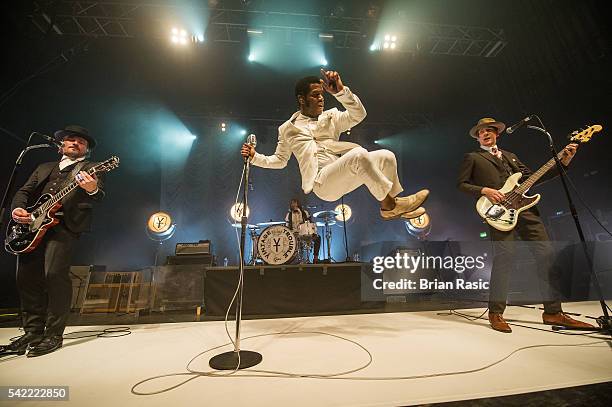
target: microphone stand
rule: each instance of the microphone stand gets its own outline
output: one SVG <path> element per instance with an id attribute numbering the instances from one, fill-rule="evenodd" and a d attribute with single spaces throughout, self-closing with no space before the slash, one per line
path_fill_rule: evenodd
<path id="1" fill-rule="evenodd" d="M 234 345 L 234 350 L 222 353 L 212 357 L 209 361 L 209 366 L 214 369 L 219 370 L 234 370 L 234 371 L 251 367 L 261 363 L 263 356 L 259 353 L 240 349 L 240 333 L 242 314 L 242 302 L 244 283 L 245 246 L 247 222 L 248 192 L 249 188 L 248 183 L 250 167 L 250 160 L 247 156 L 244 161 L 243 172 L 243 178 L 245 182 L 243 186 L 242 201 L 242 206 L 237 206 L 242 208 L 241 225 L 240 252 L 239 281 L 236 299 L 236 325 Z"/>
<path id="2" fill-rule="evenodd" d="M 21 151 L 10 174 L 8 182 L 3 194 L 3 196 L 0 208 L 0 230 L 2 230 L 4 226 L 4 221 L 5 217 L 6 209 L 8 205 L 8 198 L 13 188 L 16 176 L 21 165 L 24 157 L 26 153 L 30 151 L 35 149 L 53 147 L 49 144 L 40 144 L 29 146 L 32 138 L 37 132 L 30 133 L 30 135 L 26 143 L 26 147 Z"/>
<path id="3" fill-rule="evenodd" d="M 342 195 L 341 200 L 342 213 L 343 219 L 344 239 L 346 258 L 345 262 L 350 262 L 349 252 L 348 247 L 347 233 L 346 224 L 346 219 L 345 210 L 344 199 L 343 201 L 344 195 L 343 197 Z"/>
<path id="4" fill-rule="evenodd" d="M 526 127 L 540 132 L 546 135 L 548 139 L 550 152 L 554 159 L 560 176 L 565 194 L 575 226 L 581 242 L 582 249 L 584 253 L 588 268 L 593 278 L 595 290 L 596 290 L 603 313 L 603 316 L 596 318 L 599 328 L 579 328 L 561 327 L 553 326 L 553 330 L 576 330 L 594 332 L 599 332 L 607 334 L 612 337 L 612 319 L 608 312 L 608 306 L 605 301 L 599 280 L 595 271 L 593 263 L 588 251 L 584 234 L 578 216 L 577 211 L 568 188 L 565 171 L 559 159 L 551 134 L 546 130 L 544 125 L 539 116 L 535 115 L 541 127 L 529 125 Z"/>

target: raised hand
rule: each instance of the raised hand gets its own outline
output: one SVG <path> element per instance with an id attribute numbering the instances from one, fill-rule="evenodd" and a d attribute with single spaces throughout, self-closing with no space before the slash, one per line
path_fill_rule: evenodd
<path id="1" fill-rule="evenodd" d="M 343 90 L 344 87 L 339 74 L 335 71 L 326 71 L 322 69 L 320 71 L 323 78 L 322 85 L 325 90 L 331 94 L 335 94 Z"/>

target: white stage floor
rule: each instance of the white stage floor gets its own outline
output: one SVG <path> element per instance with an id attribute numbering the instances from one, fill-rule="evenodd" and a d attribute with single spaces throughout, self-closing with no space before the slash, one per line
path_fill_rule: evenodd
<path id="1" fill-rule="evenodd" d="M 0 385 L 22 386 L 63 385 L 70 387 L 70 406 L 190 406 L 194 405 L 231 406 L 391 406 L 470 399 L 506 395 L 612 381 L 612 346 L 593 338 L 555 334 L 515 326 L 513 334 L 494 332 L 485 320 L 471 322 L 456 316 L 442 316 L 432 312 L 371 314 L 256 320 L 243 322 L 243 337 L 274 332 L 320 332 L 339 336 L 358 342 L 372 354 L 372 363 L 364 369 L 337 379 L 270 377 L 198 377 L 175 389 L 156 395 L 135 395 L 130 390 L 138 381 L 158 375 L 186 372 L 186 363 L 203 350 L 228 342 L 222 322 L 199 322 L 131 326 L 132 334 L 125 337 L 65 340 L 63 349 L 39 358 L 16 357 L 0 359 Z M 263 353 L 263 362 L 252 369 L 326 375 L 356 369 L 368 363 L 368 354 L 356 345 L 336 337 L 312 333 L 277 335 L 243 340 L 242 348 Z M 506 317 L 534 327 L 549 328 L 541 324 L 540 311 L 509 306 Z M 528 348 L 487 369 L 470 373 L 447 376 L 398 380 L 390 377 L 424 375 L 477 369 L 504 358 L 519 348 L 534 345 L 575 345 Z M 186 380 L 190 377 L 182 375 L 145 383 L 136 390 L 143 392 L 159 391 Z M 566 311 L 599 316 L 602 310 L 597 302 L 565 304 Z M 208 370 L 208 360 L 217 350 L 198 359 L 192 365 L 193 369 Z M 0 332 L 0 344 L 20 333 L 14 328 L 2 328 Z M 67 333 L 91 329 L 102 329 L 106 327 L 69 327 Z M 28 402 L 28 406 L 49 406 L 65 402 Z M 479 315 L 483 310 L 468 310 L 468 314 Z M 236 375 L 254 374 L 244 370 Z"/>

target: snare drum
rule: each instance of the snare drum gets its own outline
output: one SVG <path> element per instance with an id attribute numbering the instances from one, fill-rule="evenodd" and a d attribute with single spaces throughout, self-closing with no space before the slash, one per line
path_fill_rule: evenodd
<path id="1" fill-rule="evenodd" d="M 280 265 L 287 264 L 293 261 L 297 253 L 297 239 L 294 233 L 288 227 L 280 225 L 268 226 L 263 230 L 257 241 L 257 247 L 259 256 L 266 264 L 273 265 Z"/>
<path id="2" fill-rule="evenodd" d="M 307 221 L 298 225 L 298 233 L 300 237 L 307 236 L 315 235 L 317 233 L 316 224 L 315 224 L 311 222 Z"/>

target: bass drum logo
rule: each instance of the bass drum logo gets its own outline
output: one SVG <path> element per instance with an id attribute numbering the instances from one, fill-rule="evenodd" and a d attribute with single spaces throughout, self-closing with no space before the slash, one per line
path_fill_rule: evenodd
<path id="1" fill-rule="evenodd" d="M 276 225 L 265 228 L 257 240 L 257 247 L 259 255 L 266 264 L 275 265 L 280 265 L 290 263 L 294 258 L 297 252 L 297 241 L 295 235 L 288 227 L 280 225 Z"/>

